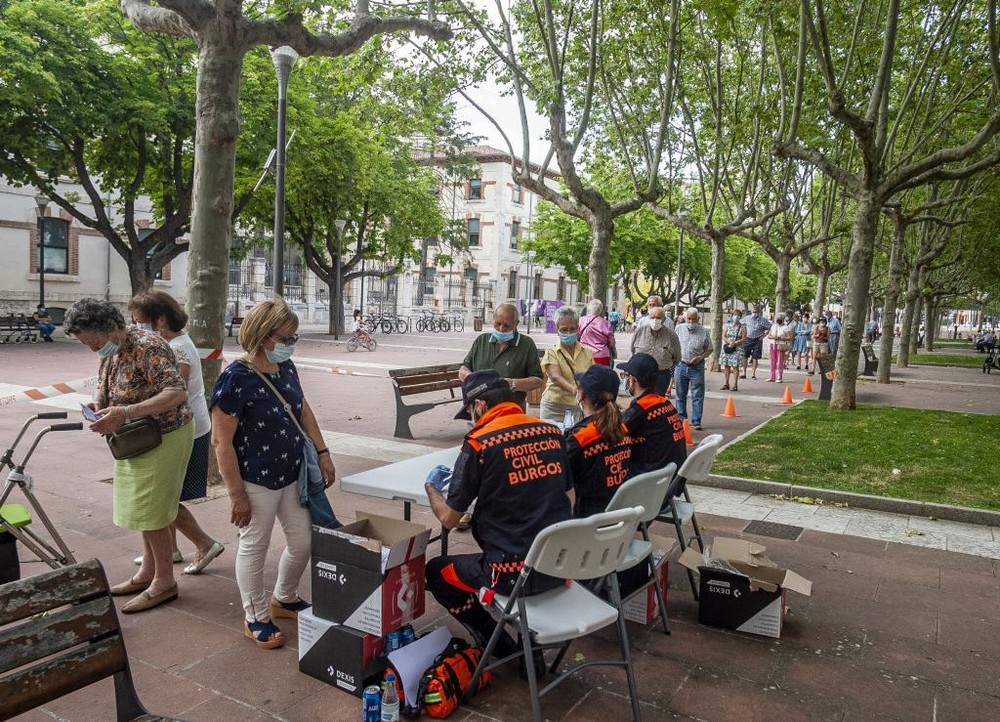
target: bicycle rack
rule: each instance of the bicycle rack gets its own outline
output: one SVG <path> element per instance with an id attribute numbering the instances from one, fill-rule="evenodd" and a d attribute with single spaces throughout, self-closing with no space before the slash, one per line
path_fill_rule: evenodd
<path id="1" fill-rule="evenodd" d="M 0 496 L 0 506 L 4 505 L 15 488 L 19 489 L 27 501 L 34 517 L 41 521 L 50 536 L 50 542 L 38 535 L 29 525 L 18 527 L 0 515 L 0 528 L 22 543 L 40 559 L 54 569 L 76 563 L 74 556 L 41 506 L 33 492 L 33 479 L 25 470 L 27 463 L 44 435 L 52 431 L 69 431 L 82 430 L 83 422 L 73 422 L 51 425 L 39 431 L 21 462 L 16 464 L 13 459 L 14 451 L 26 432 L 30 424 L 39 419 L 67 419 L 67 411 L 40 413 L 29 418 L 23 425 L 13 443 L 0 458 L 0 468 L 5 466 L 10 469 L 3 492 Z"/>

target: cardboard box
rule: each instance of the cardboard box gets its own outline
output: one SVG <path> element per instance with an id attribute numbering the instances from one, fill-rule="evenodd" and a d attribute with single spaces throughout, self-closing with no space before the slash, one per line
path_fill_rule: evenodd
<path id="1" fill-rule="evenodd" d="M 811 595 L 811 582 L 792 571 L 780 568 L 764 554 L 766 547 L 749 541 L 716 537 L 711 548 L 711 557 L 707 558 L 692 548 L 686 549 L 678 561 L 684 566 L 700 573 L 700 590 L 699 623 L 776 638 L 780 637 L 786 610 L 785 599 L 786 591 L 790 590 L 807 596 Z"/>
<path id="2" fill-rule="evenodd" d="M 654 587 L 649 585 L 642 593 L 637 595 L 623 604 L 624 615 L 627 620 L 644 625 L 648 625 L 659 619 L 659 610 Z M 657 581 L 665 603 L 668 592 L 668 575 L 669 559 L 677 542 L 651 533 L 650 540 L 653 545 L 653 558 L 656 571 Z M 631 590 L 622 590 L 623 597 L 628 595 Z M 642 564 L 641 568 L 646 569 L 646 565 Z"/>
<path id="3" fill-rule="evenodd" d="M 298 651 L 300 671 L 360 698 L 367 684 L 377 684 L 386 664 L 383 638 L 368 634 L 316 617 L 309 609 L 298 615 L 299 645 Z"/>
<path id="4" fill-rule="evenodd" d="M 384 636 L 424 614 L 425 552 L 431 530 L 419 524 L 358 512 L 358 521 L 335 530 L 313 528 L 312 565 L 313 613 L 318 617 L 377 636 Z"/>

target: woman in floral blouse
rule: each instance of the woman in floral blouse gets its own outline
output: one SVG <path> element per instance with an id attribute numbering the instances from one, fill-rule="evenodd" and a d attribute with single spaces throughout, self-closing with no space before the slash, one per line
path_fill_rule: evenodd
<path id="1" fill-rule="evenodd" d="M 138 594 L 121 608 L 124 613 L 144 611 L 177 598 L 177 586 L 173 575 L 172 542 L 169 528 L 176 518 L 183 481 L 194 438 L 193 416 L 187 401 L 186 387 L 169 344 L 158 335 L 135 326 L 126 327 L 122 313 L 108 301 L 87 298 L 74 303 L 65 313 L 64 330 L 100 356 L 97 393 L 91 406 L 99 418 L 88 427 L 95 433 L 111 434 L 124 424 L 142 417 L 151 417 L 160 427 L 162 441 L 156 448 L 135 457 L 115 461 L 113 492 L 113 519 L 117 526 L 142 531 L 143 555 L 139 570 L 131 579 L 111 587 L 112 595 Z"/>
<path id="2" fill-rule="evenodd" d="M 305 440 L 275 394 L 260 375 L 265 376 L 281 395 L 316 448 L 325 485 L 329 487 L 335 479 L 334 465 L 314 415 L 303 393 L 295 367 L 290 359 L 297 339 L 298 319 L 281 298 L 276 298 L 253 305 L 240 326 L 239 342 L 247 354 L 240 361 L 229 365 L 217 380 L 210 403 L 212 414 L 212 443 L 216 451 L 220 472 L 230 497 L 232 523 L 240 530 L 235 573 L 245 613 L 244 634 L 263 649 L 281 647 L 286 639 L 271 618 L 294 618 L 310 605 L 298 596 L 298 585 L 311 556 L 311 524 L 309 510 L 301 505 L 297 485 Z M 275 520 L 281 523 L 287 545 L 281 556 L 273 595 L 268 600 L 264 586 L 264 565 Z"/>

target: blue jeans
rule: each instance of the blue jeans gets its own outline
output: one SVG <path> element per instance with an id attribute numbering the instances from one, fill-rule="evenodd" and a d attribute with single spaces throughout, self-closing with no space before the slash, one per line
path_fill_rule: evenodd
<path id="1" fill-rule="evenodd" d="M 682 419 L 687 419 L 687 400 L 689 388 L 691 393 L 691 414 L 690 421 L 693 426 L 701 426 L 705 389 L 705 362 L 703 361 L 695 366 L 682 362 L 677 365 L 675 372 L 676 409 Z"/>
<path id="2" fill-rule="evenodd" d="M 831 333 L 829 336 L 829 355 L 836 356 L 839 345 L 840 332 L 836 333 Z"/>

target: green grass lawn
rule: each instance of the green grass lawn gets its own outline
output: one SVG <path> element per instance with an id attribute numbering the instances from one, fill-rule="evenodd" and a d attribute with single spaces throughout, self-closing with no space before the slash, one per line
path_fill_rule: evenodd
<path id="1" fill-rule="evenodd" d="M 979 354 L 969 355 L 963 355 L 939 353 L 919 353 L 909 355 L 909 364 L 916 365 L 957 366 L 964 367 L 977 368 L 981 367 L 985 356 Z M 893 362 L 897 361 L 894 354 Z"/>
<path id="2" fill-rule="evenodd" d="M 935 340 L 934 345 L 939 348 L 965 349 L 967 350 L 974 351 L 975 347 L 970 340 Z"/>
<path id="3" fill-rule="evenodd" d="M 805 401 L 772 420 L 746 438 L 726 448 L 717 459 L 711 472 L 718 474 L 898 498 L 996 510 L 1000 510 L 1000 486 L 997 482 L 995 439 L 1000 439 L 1000 417 L 880 406 L 859 406 L 854 412 L 831 411 L 826 403 Z"/>

